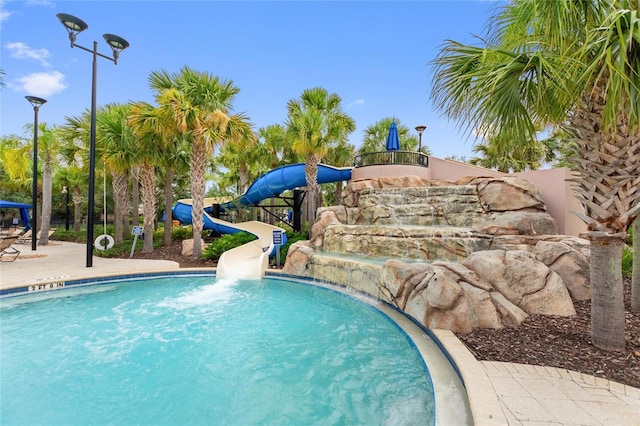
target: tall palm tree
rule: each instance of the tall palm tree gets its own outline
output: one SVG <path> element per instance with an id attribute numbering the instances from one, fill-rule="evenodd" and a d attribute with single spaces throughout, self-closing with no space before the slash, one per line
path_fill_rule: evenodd
<path id="1" fill-rule="evenodd" d="M 162 146 L 165 141 L 157 123 L 164 123 L 162 110 L 144 102 L 139 102 L 132 105 L 127 122 L 137 139 L 136 143 L 137 151 L 136 155 L 141 187 L 141 195 L 143 207 L 143 230 L 145 237 L 142 252 L 147 253 L 153 252 L 153 234 L 157 209 L 156 182 L 156 165 L 161 158 Z"/>
<path id="2" fill-rule="evenodd" d="M 134 135 L 127 123 L 127 117 L 132 106 L 125 104 L 109 104 L 99 108 L 96 114 L 97 131 L 103 151 L 103 156 L 107 169 L 111 176 L 114 199 L 115 234 L 114 238 L 116 243 L 124 241 L 124 230 L 128 231 L 129 215 L 131 204 L 128 175 L 131 167 L 135 162 L 137 155 Z"/>
<path id="3" fill-rule="evenodd" d="M 293 152 L 305 157 L 305 175 L 307 187 L 307 215 L 309 226 L 313 226 L 317 206 L 318 190 L 317 176 L 318 170 L 318 165 L 330 147 L 346 140 L 348 135 L 355 130 L 355 121 L 342 110 L 340 96 L 334 93 L 330 94 L 327 90 L 321 87 L 304 90 L 299 99 L 290 99 L 287 104 L 288 114 L 286 124 L 292 143 Z"/>
<path id="4" fill-rule="evenodd" d="M 39 245 L 47 245 L 49 241 L 49 234 L 51 223 L 52 199 L 52 177 L 53 175 L 52 168 L 59 144 L 56 127 L 49 127 L 46 123 L 42 122 L 38 124 L 38 154 L 42 163 L 42 176 L 41 199 L 42 206 L 40 210 L 41 214 L 40 219 L 40 236 L 38 242 Z M 33 133 L 33 125 L 25 126 Z M 39 220 L 34 217 L 34 221 Z"/>
<path id="5" fill-rule="evenodd" d="M 591 337 L 595 346 L 608 350 L 624 350 L 624 311 L 621 269 L 622 246 L 626 231 L 640 211 L 640 103 L 638 99 L 640 84 L 640 21 L 639 0 L 516 0 L 500 8 L 491 19 L 490 34 L 483 46 L 468 46 L 448 40 L 433 63 L 435 70 L 432 98 L 436 106 L 450 118 L 466 127 L 467 131 L 520 143 L 527 143 L 536 137 L 535 128 L 563 127 L 576 145 L 576 154 L 572 161 L 576 166 L 575 191 L 586 212 L 577 214 L 588 224 L 591 251 L 592 318 Z"/>
<path id="6" fill-rule="evenodd" d="M 231 114 L 232 103 L 239 90 L 231 80 L 224 80 L 206 73 L 200 72 L 184 67 L 177 73 L 171 74 L 164 71 L 154 72 L 149 77 L 150 86 L 157 92 L 156 99 L 163 114 L 171 115 L 176 130 L 180 135 L 189 136 L 192 143 L 190 165 L 192 205 L 192 221 L 194 237 L 193 256 L 198 257 L 202 253 L 201 236 L 203 228 L 203 211 L 204 207 L 206 166 L 208 158 L 213 152 L 214 145 L 243 137 L 250 129 L 247 125 L 248 120 L 241 114 Z"/>

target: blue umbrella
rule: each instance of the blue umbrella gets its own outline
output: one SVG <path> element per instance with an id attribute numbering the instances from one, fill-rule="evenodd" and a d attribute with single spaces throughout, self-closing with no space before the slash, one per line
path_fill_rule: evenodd
<path id="1" fill-rule="evenodd" d="M 386 142 L 386 151 L 395 151 L 400 150 L 400 146 L 397 127 L 396 123 L 392 121 L 389 131 Z"/>

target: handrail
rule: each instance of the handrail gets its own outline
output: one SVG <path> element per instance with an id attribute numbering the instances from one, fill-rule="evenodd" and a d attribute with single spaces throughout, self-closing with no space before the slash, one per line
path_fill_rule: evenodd
<path id="1" fill-rule="evenodd" d="M 397 164 L 402 165 L 414 165 L 428 167 L 429 156 L 423 153 L 412 151 L 398 151 L 391 151 L 375 152 L 358 154 L 354 157 L 353 166 L 356 167 L 361 167 L 379 165 Z"/>

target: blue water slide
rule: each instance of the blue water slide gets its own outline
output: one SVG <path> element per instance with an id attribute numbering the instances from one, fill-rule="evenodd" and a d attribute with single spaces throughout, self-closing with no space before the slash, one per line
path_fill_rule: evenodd
<path id="1" fill-rule="evenodd" d="M 278 195 L 285 191 L 306 185 L 305 168 L 304 162 L 280 167 L 272 170 L 259 177 L 247 190 L 242 196 L 235 200 L 221 205 L 226 209 L 232 209 L 239 205 L 247 206 L 257 204 L 261 201 Z M 203 228 L 214 231 L 220 234 L 233 234 L 244 230 L 241 224 L 236 224 L 211 217 L 212 207 L 207 205 L 203 214 Z M 338 168 L 319 163 L 317 180 L 319 184 L 349 180 L 351 179 L 352 168 Z M 181 200 L 172 209 L 173 217 L 183 223 L 192 223 L 192 206 L 189 200 Z"/>
<path id="2" fill-rule="evenodd" d="M 233 223 L 213 218 L 210 214 L 212 213 L 212 208 L 210 206 L 206 207 L 203 216 L 203 229 L 212 230 L 220 234 L 234 234 L 243 230 L 233 225 Z M 192 224 L 192 204 L 178 201 L 172 209 L 172 213 L 174 218 L 182 223 Z"/>
<path id="3" fill-rule="evenodd" d="M 294 189 L 298 187 L 306 186 L 305 167 L 305 163 L 298 163 L 296 164 L 286 165 L 272 170 L 259 177 L 247 190 L 242 196 L 235 200 L 224 204 L 222 208 L 231 209 L 238 205 L 252 205 L 257 204 L 261 201 L 278 195 L 287 190 Z M 350 180 L 352 171 L 352 167 L 339 168 L 319 163 L 318 167 L 317 182 L 320 184 Z"/>

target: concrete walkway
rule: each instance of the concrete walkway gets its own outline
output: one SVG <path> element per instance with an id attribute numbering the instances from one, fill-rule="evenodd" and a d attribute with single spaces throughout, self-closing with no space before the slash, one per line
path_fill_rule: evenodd
<path id="1" fill-rule="evenodd" d="M 459 369 L 463 378 L 476 425 L 507 425 L 512 426 L 561 425 L 640 426 L 640 389 L 603 379 L 564 369 L 509 363 L 478 361 L 457 337 L 448 330 L 433 330 L 436 336 L 447 350 Z M 29 245 L 15 245 L 22 253 L 15 262 L 0 262 L 0 290 L 63 280 L 135 273 L 175 270 L 180 266 L 174 261 L 128 259 L 106 259 L 93 256 L 93 267 L 86 268 L 86 245 L 54 241 L 46 246 L 38 246 L 34 253 Z"/>

